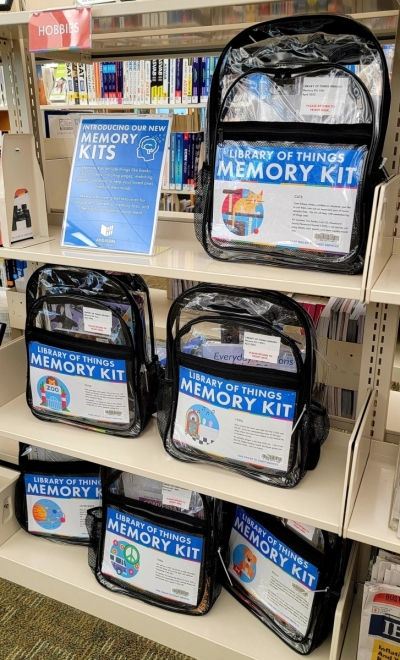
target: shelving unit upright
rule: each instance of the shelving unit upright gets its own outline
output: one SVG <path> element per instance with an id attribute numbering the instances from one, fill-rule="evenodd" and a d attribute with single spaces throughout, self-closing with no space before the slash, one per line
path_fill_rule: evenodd
<path id="1" fill-rule="evenodd" d="M 183 463 L 172 460 L 164 451 L 153 423 L 139 439 L 130 441 L 63 426 L 47 425 L 33 418 L 24 401 L 26 362 L 23 338 L 0 348 L 0 457 L 10 456 L 10 443 L 27 442 L 192 489 L 278 515 L 290 517 L 361 542 L 400 551 L 400 542 L 386 526 L 394 458 L 398 448 L 385 441 L 386 422 L 393 357 L 395 351 L 400 303 L 400 278 L 396 278 L 400 252 L 396 236 L 400 191 L 400 176 L 396 176 L 377 190 L 364 274 L 356 277 L 242 264 L 227 264 L 211 260 L 196 241 L 191 217 L 160 216 L 156 245 L 170 248 L 152 257 L 106 254 L 61 248 L 59 242 L 61 213 L 49 214 L 51 240 L 29 247 L 2 248 L 0 256 L 30 261 L 108 269 L 118 264 L 119 271 L 278 290 L 285 292 L 354 298 L 368 302 L 358 395 L 357 418 L 350 431 L 332 428 L 319 465 L 292 491 L 282 491 L 209 466 Z M 225 593 L 206 617 L 194 618 L 167 612 L 103 590 L 96 582 L 86 565 L 85 552 L 80 548 L 59 546 L 27 535 L 21 530 L 0 546 L 0 575 L 164 644 L 199 660 L 262 660 L 267 652 L 281 660 L 294 660 L 295 654 Z M 93 52 L 47 53 L 48 59 L 81 61 L 209 54 L 216 54 L 233 35 L 251 24 L 271 18 L 272 3 L 254 0 L 232 5 L 231 0 L 164 0 L 161 12 L 158 0 L 137 1 L 93 6 Z M 45 167 L 45 147 L 35 74 L 36 58 L 29 53 L 27 41 L 28 10 L 0 16 L 0 52 L 5 69 L 8 109 L 13 133 L 34 133 L 39 164 Z M 355 660 L 360 601 L 353 596 L 357 580 L 357 547 L 355 543 L 336 615 L 332 638 L 313 654 L 314 660 Z M 383 39 L 395 38 L 398 10 L 394 0 L 378 0 L 378 9 L 371 11 L 368 0 L 352 1 L 341 11 L 366 23 Z M 399 171 L 398 127 L 400 115 L 400 38 L 397 34 L 392 86 L 394 97 L 385 147 L 389 174 L 397 175 Z M 163 326 L 168 305 L 161 295 L 155 296 L 158 328 Z M 376 492 L 374 512 L 368 509 L 368 498 Z M 130 106 L 106 106 L 107 111 L 129 110 Z M 385 480 L 385 495 L 379 498 L 381 478 Z"/>

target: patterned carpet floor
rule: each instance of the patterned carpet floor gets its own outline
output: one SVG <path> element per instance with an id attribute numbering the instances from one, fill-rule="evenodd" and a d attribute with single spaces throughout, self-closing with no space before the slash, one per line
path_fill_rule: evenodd
<path id="1" fill-rule="evenodd" d="M 0 578 L 0 660 L 192 660 L 188 657 L 91 616 Z"/>

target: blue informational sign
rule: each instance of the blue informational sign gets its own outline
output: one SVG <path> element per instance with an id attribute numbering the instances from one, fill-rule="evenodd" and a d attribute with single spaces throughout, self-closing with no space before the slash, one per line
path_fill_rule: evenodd
<path id="1" fill-rule="evenodd" d="M 133 118 L 106 115 L 108 116 L 82 117 L 77 137 L 64 217 L 61 244 L 65 246 L 149 254 L 153 251 L 165 154 L 169 141 L 170 119 L 137 115 Z"/>

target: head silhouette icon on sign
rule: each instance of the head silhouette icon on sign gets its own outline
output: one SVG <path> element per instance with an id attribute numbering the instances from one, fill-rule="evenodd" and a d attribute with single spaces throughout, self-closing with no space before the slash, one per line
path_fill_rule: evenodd
<path id="1" fill-rule="evenodd" d="M 155 156 L 159 149 L 159 145 L 157 141 L 154 137 L 146 136 L 141 139 L 139 144 L 137 148 L 137 158 L 143 159 L 146 162 L 154 160 Z"/>

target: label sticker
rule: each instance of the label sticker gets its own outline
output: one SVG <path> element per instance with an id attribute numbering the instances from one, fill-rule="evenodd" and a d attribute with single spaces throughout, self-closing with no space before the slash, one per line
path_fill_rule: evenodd
<path id="1" fill-rule="evenodd" d="M 280 351 L 281 341 L 280 337 L 264 335 L 248 331 L 244 331 L 243 346 L 244 352 L 244 356 L 246 359 L 263 361 L 275 364 L 278 362 Z"/>
<path id="2" fill-rule="evenodd" d="M 83 307 L 83 311 L 84 331 L 104 335 L 111 335 L 112 323 L 112 312 L 109 310 L 102 310 L 91 308 Z"/>
<path id="3" fill-rule="evenodd" d="M 214 456 L 222 457 L 261 467 L 269 467 L 281 471 L 286 471 L 288 466 L 296 404 L 296 392 L 269 387 L 245 384 L 237 381 L 218 378 L 202 372 L 180 366 L 179 375 L 179 393 L 173 434 L 173 438 L 177 445 L 181 443 Z"/>
<path id="4" fill-rule="evenodd" d="M 273 613 L 288 623 L 303 635 L 307 633 L 315 592 L 317 588 L 319 573 L 318 569 L 283 543 L 238 506 L 235 515 L 235 519 L 230 538 L 230 556 L 229 573 L 246 591 L 263 604 Z"/>
<path id="5" fill-rule="evenodd" d="M 87 510 L 101 505 L 101 481 L 99 477 L 85 476 L 49 476 L 34 474 L 24 474 L 28 520 L 28 531 L 33 532 L 80 538 L 87 538 L 88 534 L 85 522 Z"/>
<path id="6" fill-rule="evenodd" d="M 323 115 L 336 116 L 342 114 L 347 94 L 348 82 L 348 78 L 335 78 L 327 76 L 321 76 L 304 79 L 302 93 L 300 113 L 304 115 Z"/>
<path id="7" fill-rule="evenodd" d="M 192 491 L 175 486 L 164 483 L 162 487 L 162 501 L 163 505 L 167 505 L 181 508 L 182 509 L 189 510 Z"/>
<path id="8" fill-rule="evenodd" d="M 298 533 L 306 538 L 312 542 L 314 535 L 316 528 L 307 524 L 296 521 L 291 520 L 287 520 L 287 525 L 293 529 Z"/>
<path id="9" fill-rule="evenodd" d="M 29 347 L 30 383 L 33 406 L 41 410 L 61 414 L 67 417 L 77 417 L 100 422 L 105 421 L 124 424 L 129 423 L 129 409 L 126 361 L 106 358 L 73 351 L 62 350 L 37 342 L 30 342 Z"/>
<path id="10" fill-rule="evenodd" d="M 203 537 L 186 534 L 148 523 L 141 519 L 107 507 L 106 531 L 101 572 L 114 578 L 119 578 L 133 587 L 172 600 L 197 606 L 203 548 Z"/>

